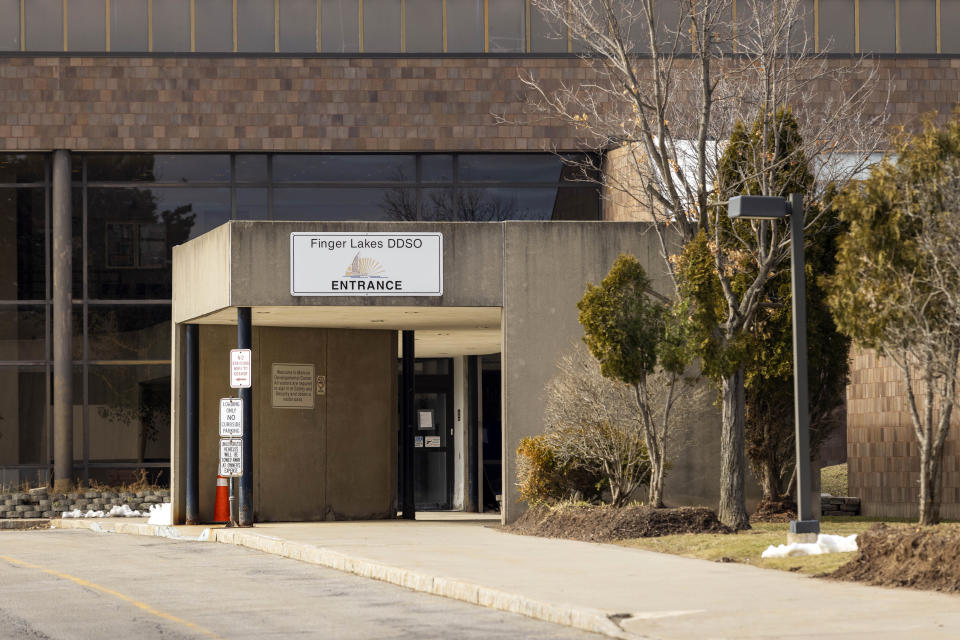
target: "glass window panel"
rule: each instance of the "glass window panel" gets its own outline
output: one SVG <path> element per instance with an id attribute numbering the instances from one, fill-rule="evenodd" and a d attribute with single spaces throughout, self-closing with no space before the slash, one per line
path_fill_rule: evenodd
<path id="1" fill-rule="evenodd" d="M 0 465 L 33 464 L 44 464 L 48 459 L 50 412 L 52 406 L 47 401 L 47 375 L 43 366 L 2 366 L 0 370 L 0 414 L 3 418 L 0 423 Z"/>
<path id="2" fill-rule="evenodd" d="M 230 190 L 226 188 L 90 188 L 89 192 L 88 215 L 88 292 L 91 298 L 108 299 L 165 299 L 170 297 L 170 270 L 171 248 L 230 220 Z"/>
<path id="3" fill-rule="evenodd" d="M 170 332 L 171 310 L 169 305 L 92 305 L 88 306 L 88 357 L 92 360 L 170 360 Z"/>
<path id="4" fill-rule="evenodd" d="M 554 183 L 559 180 L 563 166 L 561 159 L 551 154 L 464 154 L 459 156 L 459 181 L 464 182 L 492 181 L 505 182 L 547 182 Z"/>
<path id="5" fill-rule="evenodd" d="M 274 21 L 274 3 L 269 0 L 237 0 L 237 41 L 238 51 L 253 52 L 273 52 L 275 48 L 274 38 L 275 34 Z"/>
<path id="6" fill-rule="evenodd" d="M 62 0 L 31 0 L 24 3 L 25 13 L 25 45 L 27 51 L 63 51 L 63 5 Z"/>
<path id="7" fill-rule="evenodd" d="M 960 0 L 941 0 L 941 23 L 940 27 L 941 41 L 941 53 L 946 54 L 953 54 L 960 53 Z"/>
<path id="8" fill-rule="evenodd" d="M 390 219 L 388 215 L 388 199 L 389 189 L 367 188 L 286 188 L 274 188 L 274 207 L 273 218 L 279 220 L 316 220 L 373 221 Z"/>
<path id="9" fill-rule="evenodd" d="M 382 207 L 385 219 L 391 221 L 406 221 L 429 220 L 431 211 L 427 207 L 424 198 L 425 191 L 412 186 L 404 185 L 390 189 L 385 192 Z"/>
<path id="10" fill-rule="evenodd" d="M 0 184 L 35 183 L 43 183 L 45 179 L 45 170 L 46 156 L 42 154 L 0 154 Z"/>
<path id="11" fill-rule="evenodd" d="M 0 305 L 0 360 L 12 361 L 21 360 L 46 360 L 45 336 L 46 332 L 46 307 L 42 305 Z"/>
<path id="12" fill-rule="evenodd" d="M 111 51 L 124 51 L 143 52 L 148 50 L 148 0 L 111 0 L 110 8 L 111 18 Z"/>
<path id="13" fill-rule="evenodd" d="M 236 219 L 257 220 L 264 220 L 269 219 L 267 188 L 238 188 L 235 190 L 236 206 Z"/>
<path id="14" fill-rule="evenodd" d="M 411 155 L 390 155 L 386 154 L 368 155 L 331 154 L 313 155 L 284 154 L 273 156 L 273 179 L 277 182 L 317 182 L 412 181 L 415 177 L 415 158 Z"/>
<path id="15" fill-rule="evenodd" d="M 936 0 L 900 0 L 900 41 L 902 53 L 936 53 Z"/>
<path id="16" fill-rule="evenodd" d="M 71 51 L 106 51 L 106 17 L 105 0 L 69 0 L 67 5 L 68 31 L 67 47 Z"/>
<path id="17" fill-rule="evenodd" d="M 448 154 L 431 154 L 421 156 L 421 180 L 425 182 L 450 182 L 453 178 L 453 156 Z"/>
<path id="18" fill-rule="evenodd" d="M 861 51 L 869 53 L 896 53 L 896 11 L 895 0 L 873 0 L 869 5 L 869 10 L 860 10 L 860 41 Z"/>
<path id="19" fill-rule="evenodd" d="M 317 50 L 317 0 L 279 0 L 279 51 L 284 52 L 312 52 Z"/>
<path id="20" fill-rule="evenodd" d="M 190 50 L 190 25 L 189 0 L 164 0 L 160 2 L 154 2 L 152 12 L 153 50 L 160 52 L 181 52 Z"/>
<path id="21" fill-rule="evenodd" d="M 235 156 L 235 181 L 240 182 L 267 182 L 267 155 L 262 155 L 242 154 Z"/>
<path id="22" fill-rule="evenodd" d="M 364 52 L 401 52 L 401 3 L 394 0 L 364 0 Z"/>
<path id="23" fill-rule="evenodd" d="M 0 22 L 0 51 L 18 51 L 20 48 L 20 0 L 0 0 L 0 15 L 6 16 Z"/>
<path id="24" fill-rule="evenodd" d="M 415 53 L 426 52 L 443 52 L 443 0 L 406 0 L 404 4 L 405 17 L 405 43 L 406 51 Z"/>
<path id="25" fill-rule="evenodd" d="M 682 3 L 674 2 L 656 2 L 654 11 L 657 27 L 658 45 L 661 51 L 668 52 L 674 50 L 675 45 L 677 53 L 686 53 L 690 52 L 687 12 Z"/>
<path id="26" fill-rule="evenodd" d="M 224 52 L 233 51 L 233 9 L 231 0 L 195 0 L 195 36 L 196 52 Z"/>
<path id="27" fill-rule="evenodd" d="M 600 199 L 599 190 L 597 186 L 589 184 L 584 184 L 574 187 L 562 187 L 557 190 L 551 220 L 569 220 L 592 221 L 601 220 Z"/>
<path id="28" fill-rule="evenodd" d="M 821 50 L 833 53 L 853 53 L 855 49 L 854 14 L 854 0 L 820 0 L 819 7 L 819 20 L 820 30 L 819 41 Z"/>
<path id="29" fill-rule="evenodd" d="M 41 188 L 0 188 L 0 299 L 11 300 L 42 300 L 46 299 L 45 286 L 45 190 Z"/>
<path id="30" fill-rule="evenodd" d="M 517 0 L 488 0 L 488 18 L 489 26 L 488 30 L 489 52 L 520 52 L 525 50 L 524 43 L 525 26 L 524 21 L 525 3 Z"/>
<path id="31" fill-rule="evenodd" d="M 554 53 L 567 52 L 567 27 L 553 16 L 544 12 L 532 4 L 530 10 L 531 32 L 531 52 Z"/>
<path id="32" fill-rule="evenodd" d="M 170 365 L 90 365 L 88 381 L 88 403 L 89 461 L 94 462 L 167 462 L 170 455 Z"/>
<path id="33" fill-rule="evenodd" d="M 200 182 L 230 182 L 230 157 L 226 154 L 90 154 L 87 162 L 88 180 L 92 182 L 125 182 L 129 181 L 173 183 Z"/>
<path id="34" fill-rule="evenodd" d="M 814 0 L 801 0 L 799 9 L 802 11 L 802 19 L 798 21 L 799 23 L 791 29 L 791 45 L 794 51 L 804 51 L 813 52 L 815 43 L 814 37 L 815 27 L 815 15 Z"/>
<path id="35" fill-rule="evenodd" d="M 484 52 L 484 25 L 483 4 L 482 0 L 447 0 L 447 51 L 452 52 Z"/>
<path id="36" fill-rule="evenodd" d="M 551 220 L 552 216 L 557 188 L 462 187 L 455 189 L 451 187 L 443 189 L 424 189 L 421 202 L 423 220 L 448 221 L 487 222 L 509 220 Z"/>
<path id="37" fill-rule="evenodd" d="M 359 51 L 359 5 L 358 0 L 324 0 L 321 4 L 321 47 L 323 52 L 336 53 Z"/>

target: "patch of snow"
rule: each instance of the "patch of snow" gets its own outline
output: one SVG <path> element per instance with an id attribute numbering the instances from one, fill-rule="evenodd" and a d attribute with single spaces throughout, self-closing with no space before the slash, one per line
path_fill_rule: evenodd
<path id="1" fill-rule="evenodd" d="M 169 526 L 173 524 L 172 517 L 171 503 L 154 504 L 150 506 L 149 517 L 147 524 L 152 525 Z"/>
<path id="2" fill-rule="evenodd" d="M 100 510 L 95 511 L 89 510 L 85 513 L 78 509 L 62 512 L 61 518 L 93 518 L 116 517 L 142 517 L 147 514 L 131 509 L 127 504 L 118 506 L 114 506 L 107 512 Z"/>
<path id="3" fill-rule="evenodd" d="M 210 528 L 205 528 L 197 538 L 198 541 L 209 541 L 211 532 Z"/>
<path id="4" fill-rule="evenodd" d="M 762 553 L 761 558 L 768 558 L 793 557 L 799 556 L 818 555 L 829 553 L 857 551 L 856 534 L 845 536 L 826 534 L 819 534 L 816 543 L 793 543 L 786 545 L 771 545 Z"/>

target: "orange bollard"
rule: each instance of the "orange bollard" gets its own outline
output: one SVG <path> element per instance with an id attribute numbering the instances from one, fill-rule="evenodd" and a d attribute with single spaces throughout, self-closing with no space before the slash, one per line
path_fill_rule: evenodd
<path id="1" fill-rule="evenodd" d="M 225 524 L 230 522 L 229 503 L 229 489 L 228 485 L 229 479 L 218 475 L 217 480 L 214 519 L 214 524 Z"/>

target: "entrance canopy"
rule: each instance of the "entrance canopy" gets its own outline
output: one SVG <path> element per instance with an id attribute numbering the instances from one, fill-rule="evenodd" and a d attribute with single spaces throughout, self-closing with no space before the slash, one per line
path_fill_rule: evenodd
<path id="1" fill-rule="evenodd" d="M 198 362 L 198 406 L 200 477 L 214 473 L 217 398 L 232 395 L 227 376 L 229 350 L 236 346 L 238 314 L 243 313 L 253 353 L 252 435 L 255 486 L 254 511 L 264 519 L 312 519 L 386 517 L 396 509 L 397 381 L 398 331 L 415 331 L 415 357 L 501 354 L 502 520 L 511 522 L 523 511 L 515 492 L 515 452 L 521 438 L 543 431 L 544 387 L 556 373 L 556 360 L 583 336 L 575 308 L 588 282 L 600 282 L 620 253 L 637 255 L 659 290 L 669 291 L 656 236 L 647 223 L 575 222 L 407 223 L 233 221 L 177 247 L 173 255 L 173 321 L 172 495 L 175 520 L 184 520 L 185 508 L 188 455 L 186 361 Z M 307 371 L 318 380 L 316 394 L 297 388 L 310 381 Z M 278 375 L 300 395 L 286 399 Z M 200 504 L 207 502 L 205 478 L 201 483 Z M 415 250 L 421 235 L 425 254 Z M 188 326 L 193 350 L 187 354 Z"/>

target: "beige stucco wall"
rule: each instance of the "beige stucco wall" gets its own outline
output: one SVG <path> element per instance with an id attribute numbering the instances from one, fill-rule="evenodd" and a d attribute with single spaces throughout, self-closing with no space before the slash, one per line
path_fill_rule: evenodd
<path id="1" fill-rule="evenodd" d="M 254 356 L 253 401 L 254 521 L 300 521 L 392 517 L 395 513 L 396 475 L 396 336 L 395 332 L 296 328 L 254 327 L 252 348 Z M 236 327 L 203 324 L 199 330 L 200 372 L 200 438 L 199 504 L 201 521 L 213 521 L 218 451 L 219 398 L 236 396 L 236 390 L 229 387 L 228 370 L 229 350 L 236 347 Z M 314 396 L 314 409 L 272 408 L 271 394 L 272 363 L 314 364 L 315 375 L 326 375 L 327 390 L 324 396 Z"/>

